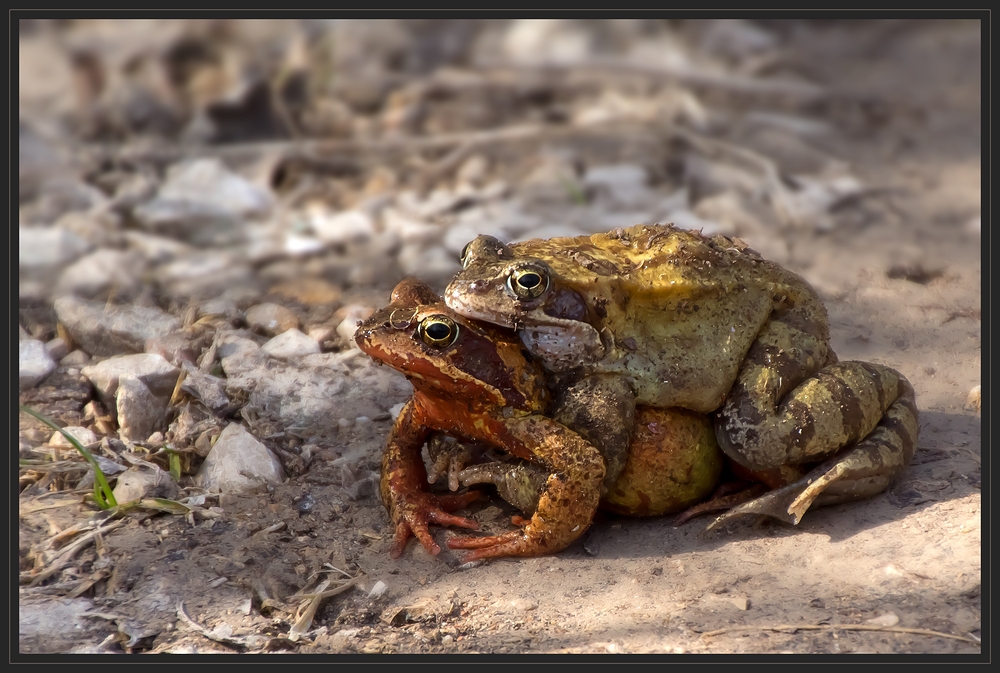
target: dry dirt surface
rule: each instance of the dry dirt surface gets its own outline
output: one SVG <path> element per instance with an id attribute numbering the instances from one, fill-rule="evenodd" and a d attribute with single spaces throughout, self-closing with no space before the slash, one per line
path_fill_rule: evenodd
<path id="1" fill-rule="evenodd" d="M 19 656 L 53 654 L 281 652 L 296 655 L 434 654 L 640 654 L 940 654 L 954 660 L 982 657 L 981 402 L 981 23 L 976 20 L 759 22 L 663 22 L 677 58 L 633 58 L 627 66 L 590 69 L 611 79 L 594 91 L 559 67 L 526 62 L 501 73 L 472 65 L 468 53 L 545 37 L 581 62 L 620 52 L 628 41 L 658 43 L 628 21 L 604 31 L 572 22 L 541 28 L 497 21 L 491 38 L 477 22 L 421 22 L 371 41 L 389 75 L 367 75 L 357 59 L 342 66 L 355 85 L 321 92 L 293 73 L 317 71 L 315 37 L 329 26 L 236 24 L 207 29 L 181 22 L 157 33 L 158 49 L 173 59 L 141 100 L 102 94 L 124 75 L 138 79 L 151 61 L 119 56 L 109 44 L 136 53 L 147 25 L 129 28 L 118 22 L 28 22 L 20 28 L 21 226 L 42 228 L 73 209 L 26 183 L 25 125 L 56 149 L 54 162 L 115 202 L 117 221 L 75 229 L 95 249 L 132 250 L 145 221 L 127 213 L 164 179 L 165 165 L 190 155 L 223 157 L 235 167 L 243 155 L 332 137 L 342 150 L 319 161 L 285 161 L 268 183 L 288 214 L 326 202 L 334 213 L 352 204 L 349 184 L 398 204 L 404 191 L 448 183 L 456 170 L 487 185 L 492 176 L 506 184 L 506 198 L 548 218 L 525 235 L 555 235 L 555 225 L 597 231 L 595 212 L 623 227 L 642 220 L 588 182 L 550 199 L 545 180 L 518 181 L 535 166 L 562 161 L 580 175 L 595 165 L 645 165 L 650 187 L 668 196 L 684 185 L 687 215 L 719 226 L 808 279 L 829 306 L 834 348 L 841 359 L 860 359 L 895 367 L 913 383 L 920 412 L 920 437 L 914 459 L 897 484 L 868 501 L 810 511 L 798 527 L 746 517 L 708 534 L 704 516 L 675 529 L 669 518 L 627 519 L 600 513 L 585 536 L 554 556 L 496 561 L 462 571 L 445 545 L 450 530 L 431 529 L 444 550 L 436 558 L 412 541 L 400 559 L 389 558 L 392 528 L 373 486 L 391 419 L 388 409 L 408 396 L 404 379 L 356 354 L 325 402 L 349 411 L 314 435 L 247 409 L 259 398 L 238 395 L 228 371 L 230 407 L 217 416 L 243 424 L 279 456 L 288 478 L 256 492 L 209 494 L 190 515 L 140 509 L 108 517 L 82 502 L 84 470 L 44 468 L 53 455 L 65 466 L 72 450 L 46 448 L 47 432 L 21 414 Z M 429 217 L 414 221 L 383 263 L 351 267 L 349 244 L 291 250 L 313 234 L 300 225 L 281 252 L 253 257 L 228 284 L 259 288 L 257 300 L 306 271 L 324 279 L 337 300 L 289 303 L 301 325 L 339 325 L 346 306 L 379 307 L 403 275 L 425 276 L 441 290 L 454 268 L 455 243 L 430 229 L 476 233 L 476 217 L 442 223 Z M 93 391 L 66 392 L 81 370 L 64 365 L 21 395 L 21 403 L 115 440 L 93 450 L 128 467 L 122 453 L 166 466 L 158 447 L 181 436 L 171 410 L 154 441 L 121 442 L 111 415 L 83 409 Z M 262 123 L 250 104 L 213 99 L 212 78 L 226 78 L 250 41 L 280 62 L 261 91 L 283 101 Z M 54 291 L 21 275 L 20 321 L 28 336 L 46 342 L 66 334 L 52 313 Z M 163 281 L 154 292 L 90 293 L 96 301 L 153 305 L 179 318 L 205 298 Z M 438 138 L 543 123 L 553 134 L 453 147 Z M 671 111 L 678 135 L 635 113 L 608 124 L 600 118 L 654 99 Z M 466 511 L 488 530 L 507 530 L 511 508 L 484 496 Z M 183 473 L 175 500 L 200 493 L 191 480 L 204 454 L 177 444 Z M 364 414 L 361 373 L 377 372 L 382 406 Z M 317 339 L 323 353 L 350 353 L 350 341 L 330 330 Z M 773 176 L 769 202 L 738 173 Z M 780 210 L 781 185 L 812 210 Z M 691 64 L 714 64 L 711 76 L 675 76 Z M 205 41 L 237 45 L 218 58 L 206 56 Z M 146 176 L 152 186 L 123 198 L 133 176 Z M 221 251 L 230 243 L 186 239 L 183 245 Z M 776 94 L 765 83 L 778 80 L 802 85 Z M 58 82 L 75 86 L 76 99 L 59 99 Z M 242 312 L 226 328 L 248 328 Z M 194 350 L 201 363 L 212 334 Z M 490 72 L 502 85 L 466 73 Z M 410 142 L 426 155 L 405 157 Z M 660 62 L 671 76 L 650 75 Z M 379 155 L 379 143 L 400 143 Z"/>

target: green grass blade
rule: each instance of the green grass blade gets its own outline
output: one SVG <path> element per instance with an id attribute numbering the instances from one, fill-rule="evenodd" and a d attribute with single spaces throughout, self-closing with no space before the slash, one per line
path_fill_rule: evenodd
<path id="1" fill-rule="evenodd" d="M 107 481 L 95 458 L 90 453 L 79 441 L 50 419 L 28 407 L 23 405 L 19 405 L 20 411 L 27 413 L 60 433 L 69 441 L 91 466 L 95 474 L 95 500 L 101 509 L 107 509 L 117 506 L 117 502 Z"/>
<path id="2" fill-rule="evenodd" d="M 179 482 L 181 477 L 181 466 L 180 455 L 173 451 L 168 450 L 169 471 L 175 482 Z"/>

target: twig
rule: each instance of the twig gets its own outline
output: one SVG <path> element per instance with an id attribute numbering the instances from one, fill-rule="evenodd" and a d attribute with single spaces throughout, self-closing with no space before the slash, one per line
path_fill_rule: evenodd
<path id="1" fill-rule="evenodd" d="M 361 576 L 357 576 L 332 589 L 326 589 L 334 580 L 330 578 L 323 580 L 312 592 L 298 594 L 294 597 L 303 599 L 296 611 L 295 619 L 290 628 L 288 638 L 294 642 L 298 640 L 309 630 L 316 612 L 324 599 L 347 591 L 356 585 Z"/>
<path id="2" fill-rule="evenodd" d="M 241 636 L 236 636 L 226 633 L 227 629 L 217 627 L 211 631 L 197 623 L 186 613 L 182 600 L 177 607 L 177 614 L 186 624 L 206 638 L 230 646 L 245 649 L 260 647 L 268 641 L 267 637 L 257 635 Z"/>
<path id="3" fill-rule="evenodd" d="M 109 523 L 105 526 L 97 528 L 75 540 L 64 549 L 60 555 L 43 570 L 36 574 L 24 573 L 20 576 L 20 581 L 26 582 L 31 586 L 35 586 L 68 565 L 73 558 L 78 552 L 103 533 L 111 531 L 125 524 L 125 520 L 117 520 Z"/>
<path id="4" fill-rule="evenodd" d="M 484 69 L 515 71 L 521 73 L 551 74 L 564 82 L 569 76 L 592 79 L 597 78 L 605 79 L 609 75 L 636 75 L 668 82 L 675 82 L 695 88 L 714 89 L 736 94 L 759 96 L 785 96 L 807 102 L 818 100 L 831 95 L 827 89 L 813 84 L 791 80 L 770 79 L 726 74 L 711 73 L 690 68 L 646 65 L 612 58 L 594 58 L 571 65 L 550 64 L 529 66 L 496 61 L 481 63 Z"/>
<path id="5" fill-rule="evenodd" d="M 753 625 L 730 627 L 702 633 L 701 638 L 709 638 L 727 633 L 747 630 L 754 631 L 767 631 L 782 632 L 804 630 L 836 630 L 859 631 L 874 631 L 922 635 L 952 639 L 979 645 L 977 640 L 942 632 L 925 629 L 905 627 L 851 624 L 809 624 L 802 625 L 753 626 Z"/>

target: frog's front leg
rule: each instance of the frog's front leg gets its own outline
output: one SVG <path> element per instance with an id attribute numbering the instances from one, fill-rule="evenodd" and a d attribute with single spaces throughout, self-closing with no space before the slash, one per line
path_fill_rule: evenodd
<path id="1" fill-rule="evenodd" d="M 463 558 L 463 562 L 506 556 L 535 556 L 558 551 L 566 547 L 584 532 L 591 522 L 598 505 L 605 471 L 604 462 L 597 449 L 563 425 L 542 416 L 528 416 L 518 419 L 511 419 L 505 424 L 512 440 L 523 445 L 534 458 L 550 472 L 534 513 L 523 529 L 496 536 L 482 537 L 451 537 L 447 544 L 452 549 L 475 549 Z"/>
<path id="2" fill-rule="evenodd" d="M 460 472 L 459 477 L 462 486 L 487 483 L 495 486 L 500 497 L 526 514 L 531 515 L 536 511 L 538 503 L 547 483 L 549 472 L 541 467 L 524 462 L 510 463 L 496 461 L 469 466 Z"/>
<path id="3" fill-rule="evenodd" d="M 432 484 L 436 483 L 441 476 L 447 475 L 448 486 L 451 491 L 457 491 L 460 486 L 460 473 L 472 460 L 472 455 L 467 445 L 441 432 L 436 432 L 431 435 L 426 444 L 431 465 L 428 471 L 427 483 Z"/>
<path id="4" fill-rule="evenodd" d="M 427 550 L 435 556 L 441 550 L 429 533 L 428 524 L 453 525 L 473 529 L 479 528 L 474 520 L 449 514 L 449 512 L 464 507 L 479 497 L 478 491 L 459 495 L 435 496 L 424 490 L 426 474 L 420 450 L 431 431 L 418 421 L 413 398 L 404 405 L 389 435 L 382 459 L 380 494 L 395 529 L 393 545 L 389 553 L 393 559 L 400 556 L 410 536 L 414 534 Z"/>
<path id="5" fill-rule="evenodd" d="M 602 491 L 607 492 L 616 482 L 626 463 L 635 425 L 636 409 L 636 395 L 631 385 L 622 376 L 597 374 L 585 377 L 563 389 L 556 401 L 552 416 L 558 422 L 570 428 L 599 450 L 604 460 L 606 471 Z"/>

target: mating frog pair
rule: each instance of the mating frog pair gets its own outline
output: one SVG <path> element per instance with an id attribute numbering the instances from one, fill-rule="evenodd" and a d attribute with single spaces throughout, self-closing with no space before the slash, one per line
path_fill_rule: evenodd
<path id="1" fill-rule="evenodd" d="M 453 547 L 479 547 L 473 558 L 546 553 L 564 547 L 585 529 L 604 490 L 609 490 L 623 470 L 639 409 L 684 410 L 711 416 L 719 446 L 733 462 L 754 470 L 817 465 L 805 477 L 730 511 L 726 517 L 758 511 L 796 524 L 808 507 L 866 497 L 881 492 L 912 458 L 918 430 L 913 390 L 904 377 L 888 367 L 860 362 L 838 362 L 830 347 L 827 313 L 815 291 L 800 277 L 761 257 L 738 241 L 655 224 L 581 237 L 530 241 L 508 245 L 485 235 L 473 240 L 463 253 L 463 268 L 445 291 L 448 308 L 462 316 L 517 329 L 525 349 L 544 369 L 544 380 L 570 402 L 549 421 L 563 430 L 505 415 L 520 407 L 504 395 L 515 373 L 502 358 L 491 364 L 465 361 L 458 368 L 500 392 L 495 398 L 506 433 L 483 438 L 550 472 L 536 512 L 525 528 L 500 538 L 460 538 L 449 543 Z M 401 338 L 425 341 L 427 333 L 451 339 L 445 321 L 422 327 L 415 309 L 405 316 L 407 326 L 377 313 L 359 329 L 357 340 L 368 353 L 416 378 L 425 375 L 427 358 L 399 358 Z M 419 449 L 392 449 L 434 414 L 398 419 L 386 454 L 409 455 L 408 468 L 420 460 Z M 466 494 L 423 509 L 423 535 L 428 521 L 471 527 L 472 522 L 442 511 L 469 502 Z M 384 474 L 382 491 L 398 529 L 405 519 L 396 503 L 405 501 Z M 397 331 L 397 345 L 381 350 L 370 345 L 374 334 Z M 433 306 L 439 299 L 429 291 L 401 303 Z M 436 429 L 463 434 L 454 424 Z M 547 514 L 553 503 L 566 510 Z M 438 312 L 457 326 L 456 316 Z"/>

